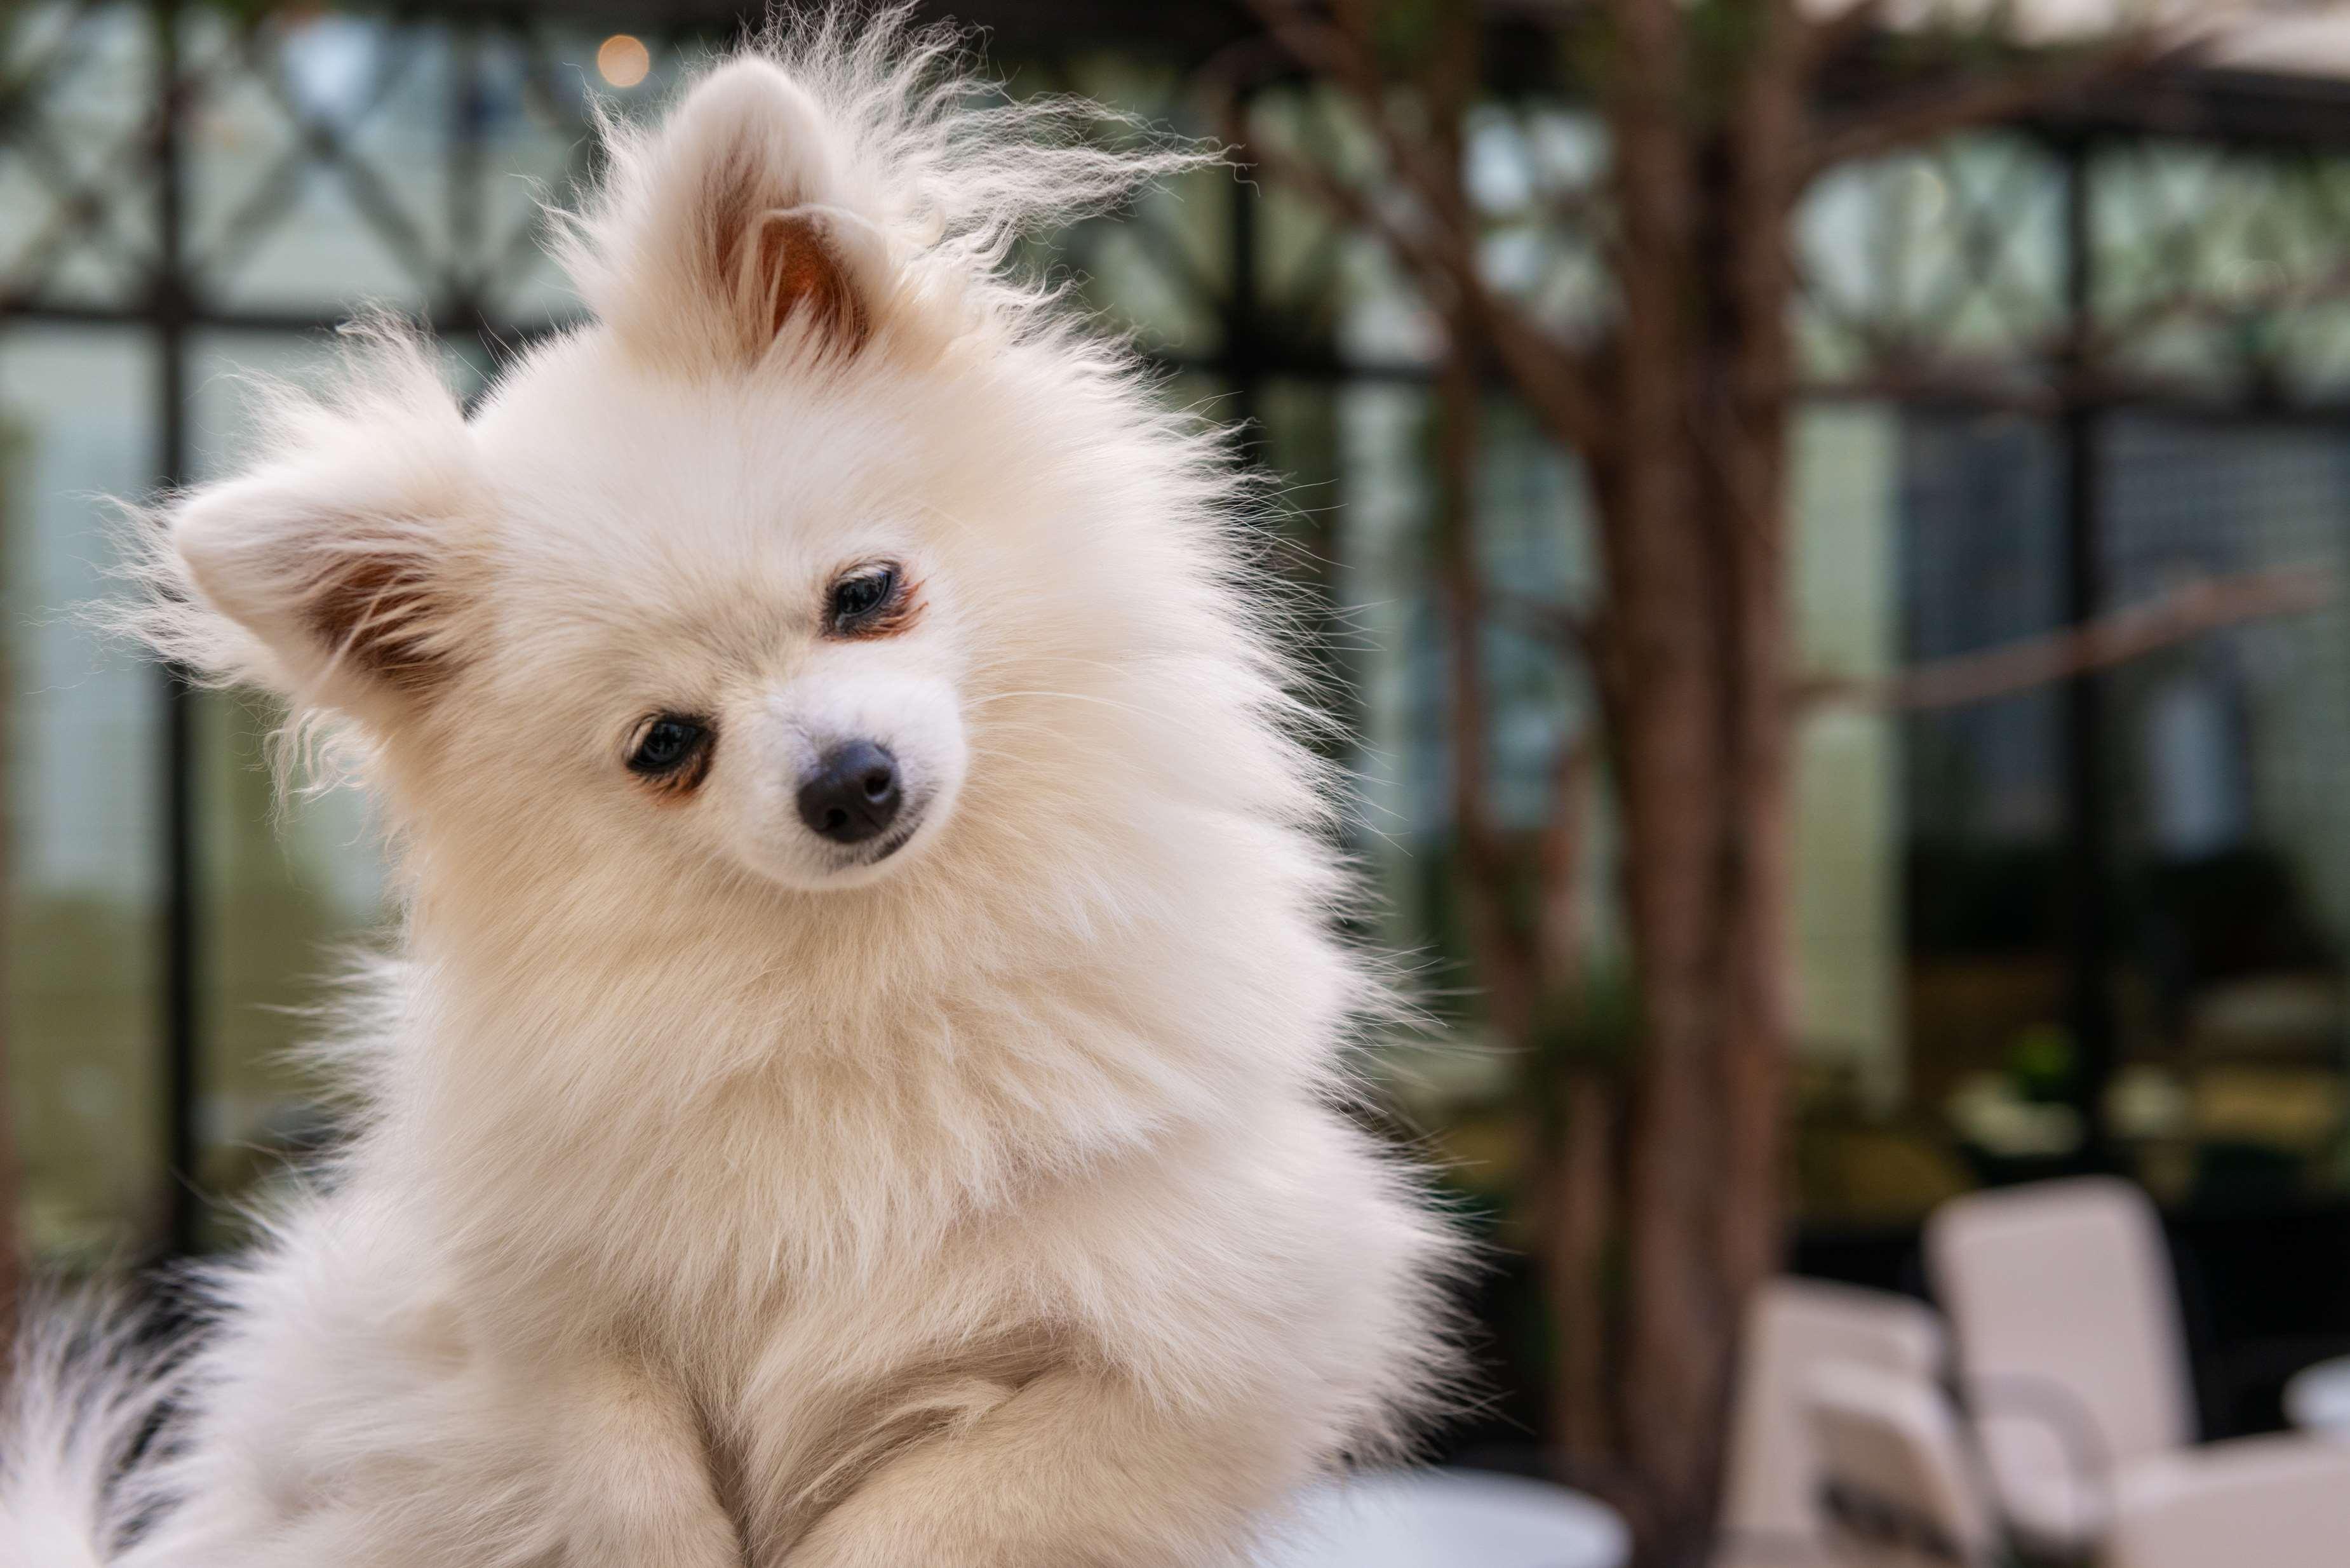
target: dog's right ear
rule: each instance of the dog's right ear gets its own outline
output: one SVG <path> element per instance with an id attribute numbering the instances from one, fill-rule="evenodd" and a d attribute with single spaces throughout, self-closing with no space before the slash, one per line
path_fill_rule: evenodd
<path id="1" fill-rule="evenodd" d="M 608 127 L 611 167 L 596 201 L 558 243 L 565 265 L 594 311 L 641 356 L 695 367 L 754 363 L 779 344 L 819 358 L 849 358 L 863 350 L 888 309 L 893 277 L 889 243 L 879 228 L 849 207 L 841 154 L 818 104 L 785 69 L 751 55 L 731 61 L 703 78 L 660 125 L 650 132 Z"/>
<path id="2" fill-rule="evenodd" d="M 427 699 L 458 671 L 464 658 L 487 534 L 486 496 L 461 411 L 416 352 L 394 379 L 380 379 L 333 403 L 287 401 L 280 407 L 273 454 L 245 475 L 197 490 L 182 499 L 170 514 L 168 545 L 183 592 L 244 634 L 212 655 L 213 673 L 267 686 L 296 703 L 374 717 Z"/>

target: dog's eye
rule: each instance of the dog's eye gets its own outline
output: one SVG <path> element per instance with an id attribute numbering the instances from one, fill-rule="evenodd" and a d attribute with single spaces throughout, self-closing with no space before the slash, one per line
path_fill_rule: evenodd
<path id="1" fill-rule="evenodd" d="M 627 761 L 630 771 L 650 778 L 666 778 L 681 774 L 706 753 L 710 730 L 700 721 L 675 714 L 663 714 L 655 718 L 645 729 Z"/>
<path id="2" fill-rule="evenodd" d="M 849 637 L 879 635 L 897 628 L 904 607 L 903 575 L 896 566 L 885 563 L 860 566 L 836 579 L 827 591 L 825 619 L 829 635 Z"/>

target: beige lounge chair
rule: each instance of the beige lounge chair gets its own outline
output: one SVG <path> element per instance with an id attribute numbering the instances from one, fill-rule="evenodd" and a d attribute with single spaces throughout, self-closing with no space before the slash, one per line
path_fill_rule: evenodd
<path id="1" fill-rule="evenodd" d="M 1746 1314 L 1733 1406 L 1729 1462 L 1717 1568 L 1804 1568 L 1834 1561 L 1828 1542 L 1820 1535 L 1817 1494 L 1819 1482 L 1805 1402 L 1811 1375 L 1830 1362 L 1871 1366 L 1930 1383 L 1942 1374 L 1947 1342 L 1937 1314 L 1913 1298 L 1851 1286 L 1782 1277 L 1756 1291 Z"/>

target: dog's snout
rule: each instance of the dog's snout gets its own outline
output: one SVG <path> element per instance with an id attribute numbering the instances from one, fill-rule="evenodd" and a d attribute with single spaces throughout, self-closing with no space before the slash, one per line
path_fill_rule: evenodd
<path id="1" fill-rule="evenodd" d="M 843 845 L 860 844 L 885 830 L 898 815 L 901 803 L 899 776 L 895 758 L 888 749 L 870 740 L 857 740 L 827 751 L 797 791 L 797 809 L 806 825 L 820 836 Z"/>

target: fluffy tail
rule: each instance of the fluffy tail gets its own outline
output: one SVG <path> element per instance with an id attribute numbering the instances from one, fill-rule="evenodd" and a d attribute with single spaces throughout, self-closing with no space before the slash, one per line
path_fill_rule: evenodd
<path id="1" fill-rule="evenodd" d="M 117 1556 L 143 1514 L 130 1474 L 134 1459 L 153 1438 L 172 1386 L 170 1354 L 156 1350 L 138 1314 L 94 1294 L 26 1312 L 15 1352 L 4 1405 L 0 1405 L 0 1568 L 102 1568 Z"/>

